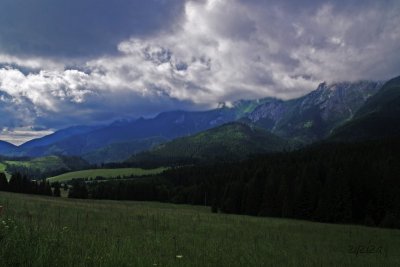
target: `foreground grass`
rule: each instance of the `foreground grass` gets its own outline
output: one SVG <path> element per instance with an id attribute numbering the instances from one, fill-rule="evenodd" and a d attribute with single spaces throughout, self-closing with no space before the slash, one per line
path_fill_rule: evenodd
<path id="1" fill-rule="evenodd" d="M 95 178 L 99 176 L 104 178 L 123 177 L 136 176 L 153 175 L 158 174 L 166 170 L 165 168 L 160 168 L 145 170 L 147 169 L 133 168 L 121 168 L 117 169 L 94 169 L 79 171 L 64 173 L 64 174 L 48 178 L 49 182 L 63 182 L 78 178 Z"/>
<path id="2" fill-rule="evenodd" d="M 400 231 L 356 226 L 323 224 L 299 221 L 216 214 L 211 214 L 208 208 L 152 203 L 58 199 L 34 196 L 18 195 L 0 192 L 0 204 L 6 207 L 0 221 L 0 266 L 400 266 Z M 353 249 L 376 246 L 368 253 Z"/>

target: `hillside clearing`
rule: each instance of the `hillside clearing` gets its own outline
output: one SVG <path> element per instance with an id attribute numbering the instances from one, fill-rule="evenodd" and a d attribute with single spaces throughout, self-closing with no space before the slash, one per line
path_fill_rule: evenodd
<path id="1" fill-rule="evenodd" d="M 73 179 L 84 179 L 88 178 L 88 179 L 92 178 L 93 179 L 97 177 L 107 178 L 122 177 L 138 176 L 153 175 L 161 173 L 167 169 L 165 168 L 148 169 L 132 168 L 120 168 L 118 169 L 93 169 L 80 171 L 70 172 L 60 175 L 48 178 L 49 182 L 62 182 L 69 181 Z"/>
<path id="2" fill-rule="evenodd" d="M 3 163 L 1 161 L 0 163 L 0 172 L 5 174 L 8 180 L 9 178 L 10 180 L 11 175 L 7 172 L 6 171 L 7 166 Z"/>
<path id="3" fill-rule="evenodd" d="M 66 166 L 62 159 L 56 156 L 46 156 L 48 157 L 43 157 L 31 159 L 32 160 L 22 161 L 11 160 L 3 162 L 8 165 L 20 166 L 22 167 L 43 170 L 41 171 L 47 170 L 68 169 L 68 166 Z"/>

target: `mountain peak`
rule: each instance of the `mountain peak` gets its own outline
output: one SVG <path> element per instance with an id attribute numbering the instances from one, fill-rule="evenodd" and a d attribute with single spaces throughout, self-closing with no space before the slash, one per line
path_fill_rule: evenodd
<path id="1" fill-rule="evenodd" d="M 235 107 L 235 103 L 234 103 L 227 101 L 225 102 L 219 102 L 217 106 L 217 109 L 234 108 Z"/>
<path id="2" fill-rule="evenodd" d="M 325 81 L 321 83 L 320 83 L 317 88 L 316 90 L 319 91 L 317 90 L 321 90 L 326 89 L 327 85 L 327 82 Z"/>

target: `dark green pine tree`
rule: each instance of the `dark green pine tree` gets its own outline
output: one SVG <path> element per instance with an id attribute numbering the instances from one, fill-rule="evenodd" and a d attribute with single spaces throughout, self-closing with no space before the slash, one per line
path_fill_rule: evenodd
<path id="1" fill-rule="evenodd" d="M 73 180 L 72 184 L 72 188 L 69 191 L 68 197 L 70 198 L 74 198 L 87 199 L 88 197 L 88 191 L 85 182 L 82 182 L 77 180 Z"/>
<path id="2" fill-rule="evenodd" d="M 278 204 L 280 208 L 281 213 L 280 216 L 286 218 L 294 217 L 293 216 L 293 196 L 291 191 L 290 184 L 287 177 L 283 177 L 278 191 Z"/>
<path id="3" fill-rule="evenodd" d="M 59 197 L 61 196 L 61 192 L 60 187 L 61 187 L 59 183 L 57 182 L 58 183 L 54 183 L 53 187 L 54 185 L 53 196 L 55 197 Z"/>
<path id="4" fill-rule="evenodd" d="M 296 181 L 295 192 L 294 214 L 296 218 L 305 219 L 313 219 L 318 199 L 317 197 L 320 189 L 318 178 L 318 174 L 317 169 L 313 166 L 303 168 L 303 171 Z"/>
<path id="5" fill-rule="evenodd" d="M 48 196 L 52 196 L 53 195 L 50 183 L 44 179 L 42 182 L 43 184 L 44 182 L 44 190 L 43 194 Z"/>
<path id="6" fill-rule="evenodd" d="M 0 173 L 0 191 L 8 191 L 8 182 L 5 174 L 4 173 Z"/>
<path id="7" fill-rule="evenodd" d="M 259 215 L 263 216 L 276 217 L 280 216 L 280 209 L 278 206 L 277 199 L 278 185 L 277 185 L 279 180 L 280 182 L 281 177 L 275 177 L 277 176 L 274 170 L 272 170 L 268 176 L 266 180 L 263 197 L 262 202 L 259 213 Z"/>
<path id="8" fill-rule="evenodd" d="M 9 191 L 17 193 L 22 191 L 23 181 L 23 179 L 20 173 L 18 171 L 11 176 L 9 183 Z"/>
<path id="9" fill-rule="evenodd" d="M 222 199 L 222 204 L 221 211 L 225 212 L 226 213 L 241 213 L 242 207 L 241 208 L 242 198 L 242 194 L 244 186 L 245 186 L 243 182 L 239 181 L 234 181 L 226 186 L 225 192 Z"/>
<path id="10" fill-rule="evenodd" d="M 259 212 L 261 207 L 265 185 L 265 181 L 266 177 L 262 171 L 261 170 L 257 170 L 254 175 L 254 176 L 247 185 L 246 188 L 246 192 L 244 201 L 243 206 L 244 212 L 245 214 L 254 215 L 258 215 Z"/>
<path id="11" fill-rule="evenodd" d="M 348 184 L 347 177 L 345 177 L 343 172 L 339 169 L 340 170 L 330 170 L 327 175 L 327 179 L 325 183 L 324 188 L 320 197 L 318 208 L 316 214 L 317 219 L 324 221 L 333 222 L 350 222 L 352 218 L 352 208 L 351 193 L 350 188 Z"/>
<path id="12" fill-rule="evenodd" d="M 32 191 L 32 184 L 30 179 L 29 179 L 25 174 L 22 178 L 21 188 L 19 192 L 23 193 L 28 194 L 32 193 L 33 189 Z"/>

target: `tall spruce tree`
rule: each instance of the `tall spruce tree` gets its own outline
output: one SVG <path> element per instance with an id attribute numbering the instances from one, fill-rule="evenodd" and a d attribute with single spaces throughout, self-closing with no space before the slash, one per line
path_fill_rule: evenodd
<path id="1" fill-rule="evenodd" d="M 57 182 L 58 183 L 54 183 L 53 187 L 54 185 L 53 196 L 55 197 L 59 197 L 61 196 L 61 192 L 60 187 L 61 187 L 59 183 Z"/>
<path id="2" fill-rule="evenodd" d="M 0 173 L 0 191 L 7 191 L 8 189 L 8 182 L 5 174 L 4 173 Z"/>

